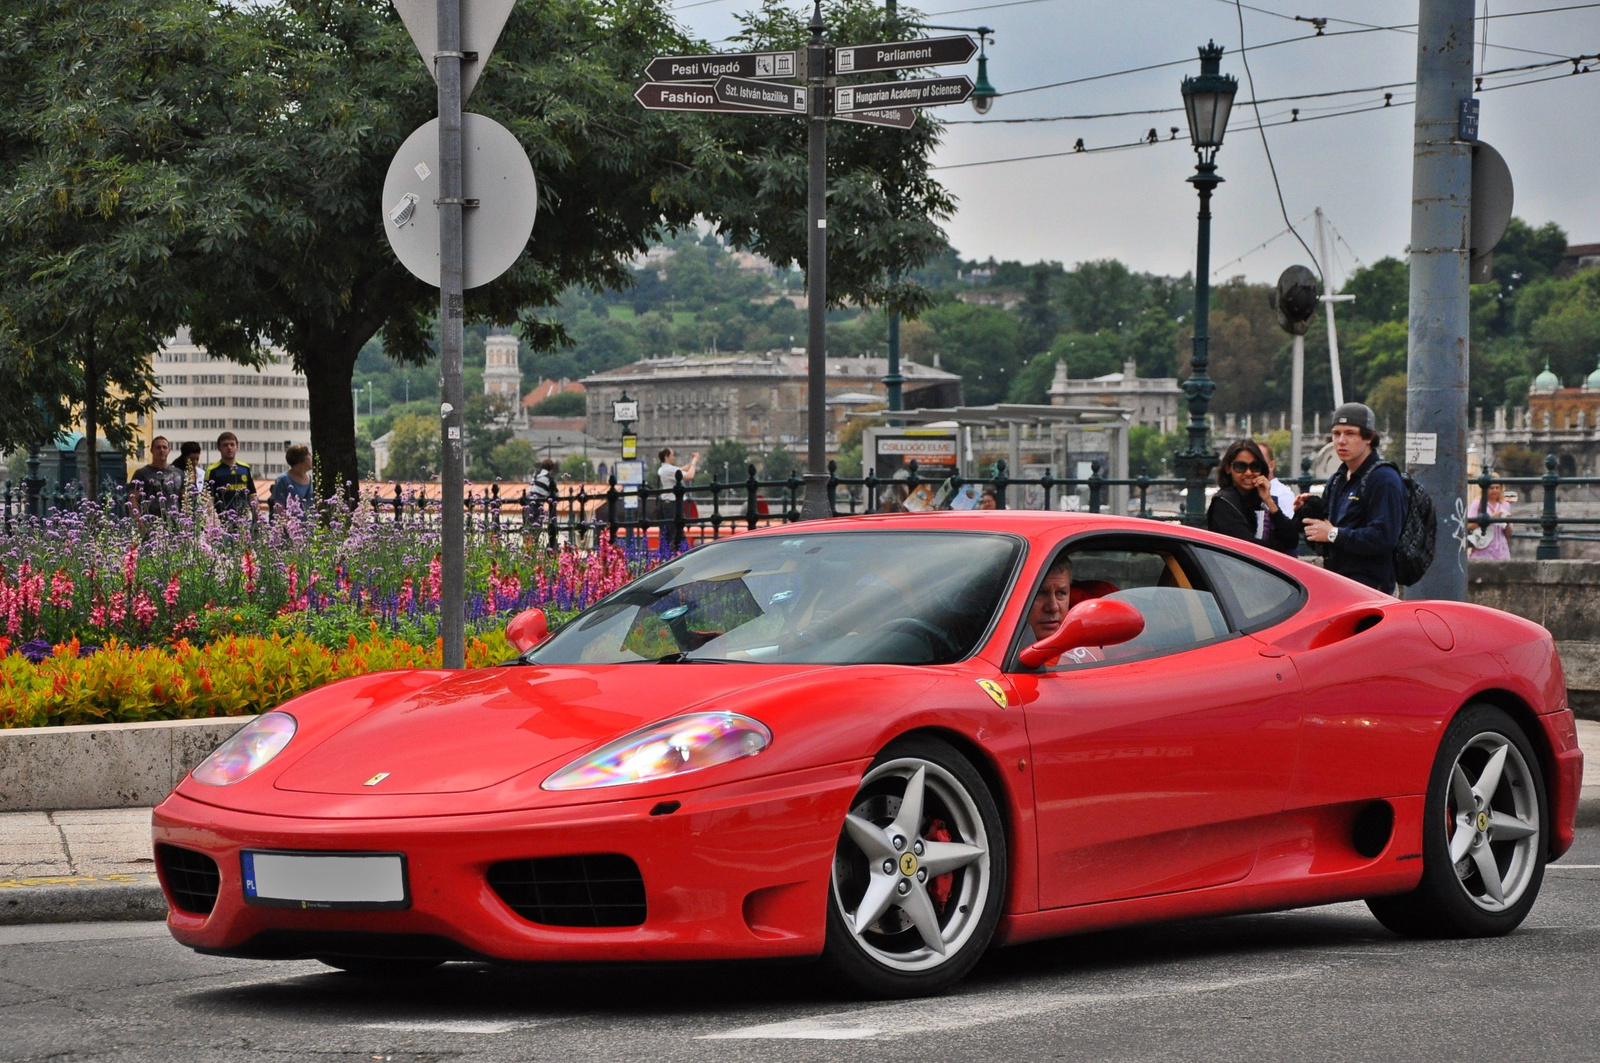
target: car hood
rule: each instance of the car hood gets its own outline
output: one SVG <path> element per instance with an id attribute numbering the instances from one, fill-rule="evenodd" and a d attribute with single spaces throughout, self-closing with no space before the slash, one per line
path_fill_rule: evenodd
<path id="1" fill-rule="evenodd" d="M 459 794 L 492 786 L 544 765 L 553 771 L 563 760 L 650 723 L 765 683 L 783 682 L 816 666 L 775 669 L 771 665 L 685 664 L 669 666 L 518 666 L 462 672 L 382 703 L 318 741 L 276 778 L 277 790 L 329 794 Z"/>

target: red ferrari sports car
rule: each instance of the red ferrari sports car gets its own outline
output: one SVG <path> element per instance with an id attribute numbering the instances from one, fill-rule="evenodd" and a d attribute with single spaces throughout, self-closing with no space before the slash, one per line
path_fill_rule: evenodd
<path id="1" fill-rule="evenodd" d="M 1453 602 L 1400 601 L 1249 543 L 1147 521 L 1031 511 L 840 518 L 748 534 L 703 546 L 641 577 L 545 638 L 541 616 L 524 614 L 512 626 L 523 655 L 484 671 L 396 671 L 335 682 L 259 717 L 210 755 L 154 813 L 154 841 L 174 937 L 200 952 L 242 957 L 315 958 L 348 970 L 395 973 L 452 961 L 629 961 L 818 956 L 856 993 L 909 996 L 948 988 L 988 947 L 1120 924 L 1364 899 L 1386 927 L 1405 935 L 1494 935 L 1515 929 L 1536 899 L 1545 865 L 1570 847 L 1583 762 L 1550 633 L 1518 617 Z"/>

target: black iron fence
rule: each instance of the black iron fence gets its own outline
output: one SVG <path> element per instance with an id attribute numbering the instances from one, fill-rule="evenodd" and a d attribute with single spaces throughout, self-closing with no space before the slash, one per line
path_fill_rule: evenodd
<path id="1" fill-rule="evenodd" d="M 751 464 L 743 479 L 695 484 L 646 485 L 620 484 L 614 478 L 599 491 L 586 484 L 561 484 L 554 496 L 544 496 L 521 484 L 512 489 L 496 484 L 467 490 L 464 502 L 468 534 L 512 534 L 580 547 L 596 545 L 600 537 L 645 537 L 675 543 L 693 543 L 799 519 L 806 487 L 800 475 L 763 480 Z M 1169 522 L 1182 520 L 1184 479 L 1143 477 L 1103 478 L 1096 463 L 1087 477 L 1011 476 L 1003 460 L 988 477 L 925 477 L 914 461 L 899 476 L 881 478 L 871 471 L 860 477 L 839 476 L 835 462 L 829 464 L 828 499 L 832 515 L 855 515 L 943 508 L 1016 508 L 1110 512 Z M 1465 524 L 1483 529 L 1500 523 L 1514 539 L 1537 539 L 1536 557 L 1557 559 L 1563 541 L 1600 542 L 1600 478 L 1558 476 L 1553 454 L 1542 477 L 1481 476 L 1473 481 L 1479 496 L 1475 512 L 1455 514 Z M 0 530 L 9 535 L 27 519 L 82 507 L 86 495 L 76 482 L 59 489 L 41 480 L 6 482 L 0 490 Z M 396 484 L 359 496 L 376 519 L 437 527 L 441 500 L 425 488 Z M 1538 493 L 1542 503 L 1539 515 L 1493 516 L 1488 511 L 1489 488 L 1496 485 Z M 137 505 L 126 484 L 113 484 L 102 492 L 101 506 L 126 519 Z M 164 499 L 160 506 L 168 512 L 197 514 L 205 504 L 193 493 L 182 499 Z M 1285 481 L 1304 494 L 1319 485 L 1305 459 L 1301 476 Z M 271 520 L 273 515 L 258 510 L 257 520 Z M 1114 505 L 1126 493 L 1125 509 Z"/>

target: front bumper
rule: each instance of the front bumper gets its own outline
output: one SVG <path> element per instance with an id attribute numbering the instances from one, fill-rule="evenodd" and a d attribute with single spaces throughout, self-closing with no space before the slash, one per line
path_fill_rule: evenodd
<path id="1" fill-rule="evenodd" d="M 663 797 L 566 807 L 455 816 L 347 819 L 282 817 L 232 811 L 174 793 L 154 811 L 153 841 L 202 852 L 217 862 L 221 878 L 216 904 L 207 916 L 172 907 L 172 890 L 162 874 L 169 905 L 168 925 L 178 942 L 212 954 L 271 957 L 337 954 L 475 956 L 514 961 L 636 961 L 730 959 L 818 954 L 822 951 L 831 863 L 841 824 L 866 763 L 851 762 L 672 795 L 681 807 L 655 816 Z M 578 928 L 537 925 L 516 914 L 488 885 L 487 870 L 500 861 L 592 853 L 622 853 L 637 862 L 645 885 L 647 915 L 642 925 L 622 928 Z M 239 853 L 243 849 L 405 852 L 412 904 L 403 910 L 365 911 L 265 907 L 244 903 Z"/>

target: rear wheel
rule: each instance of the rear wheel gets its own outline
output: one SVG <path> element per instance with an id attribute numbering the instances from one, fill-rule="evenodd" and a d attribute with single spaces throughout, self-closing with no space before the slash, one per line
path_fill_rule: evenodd
<path id="1" fill-rule="evenodd" d="M 1412 893 L 1368 900 L 1368 906 L 1387 928 L 1407 936 L 1456 937 L 1493 936 L 1510 932 L 1523 921 L 1536 899 L 1544 872 L 1548 832 L 1548 802 L 1538 759 L 1520 726 L 1503 709 L 1476 703 L 1463 710 L 1447 730 L 1432 771 L 1424 811 L 1422 882 Z"/>
<path id="2" fill-rule="evenodd" d="M 941 993 L 968 972 L 986 949 L 1002 910 L 1007 862 L 1003 824 L 995 801 L 974 766 L 954 748 L 937 740 L 916 735 L 889 746 L 864 776 L 841 831 L 833 864 L 824 961 L 852 990 L 872 996 L 905 997 Z"/>

